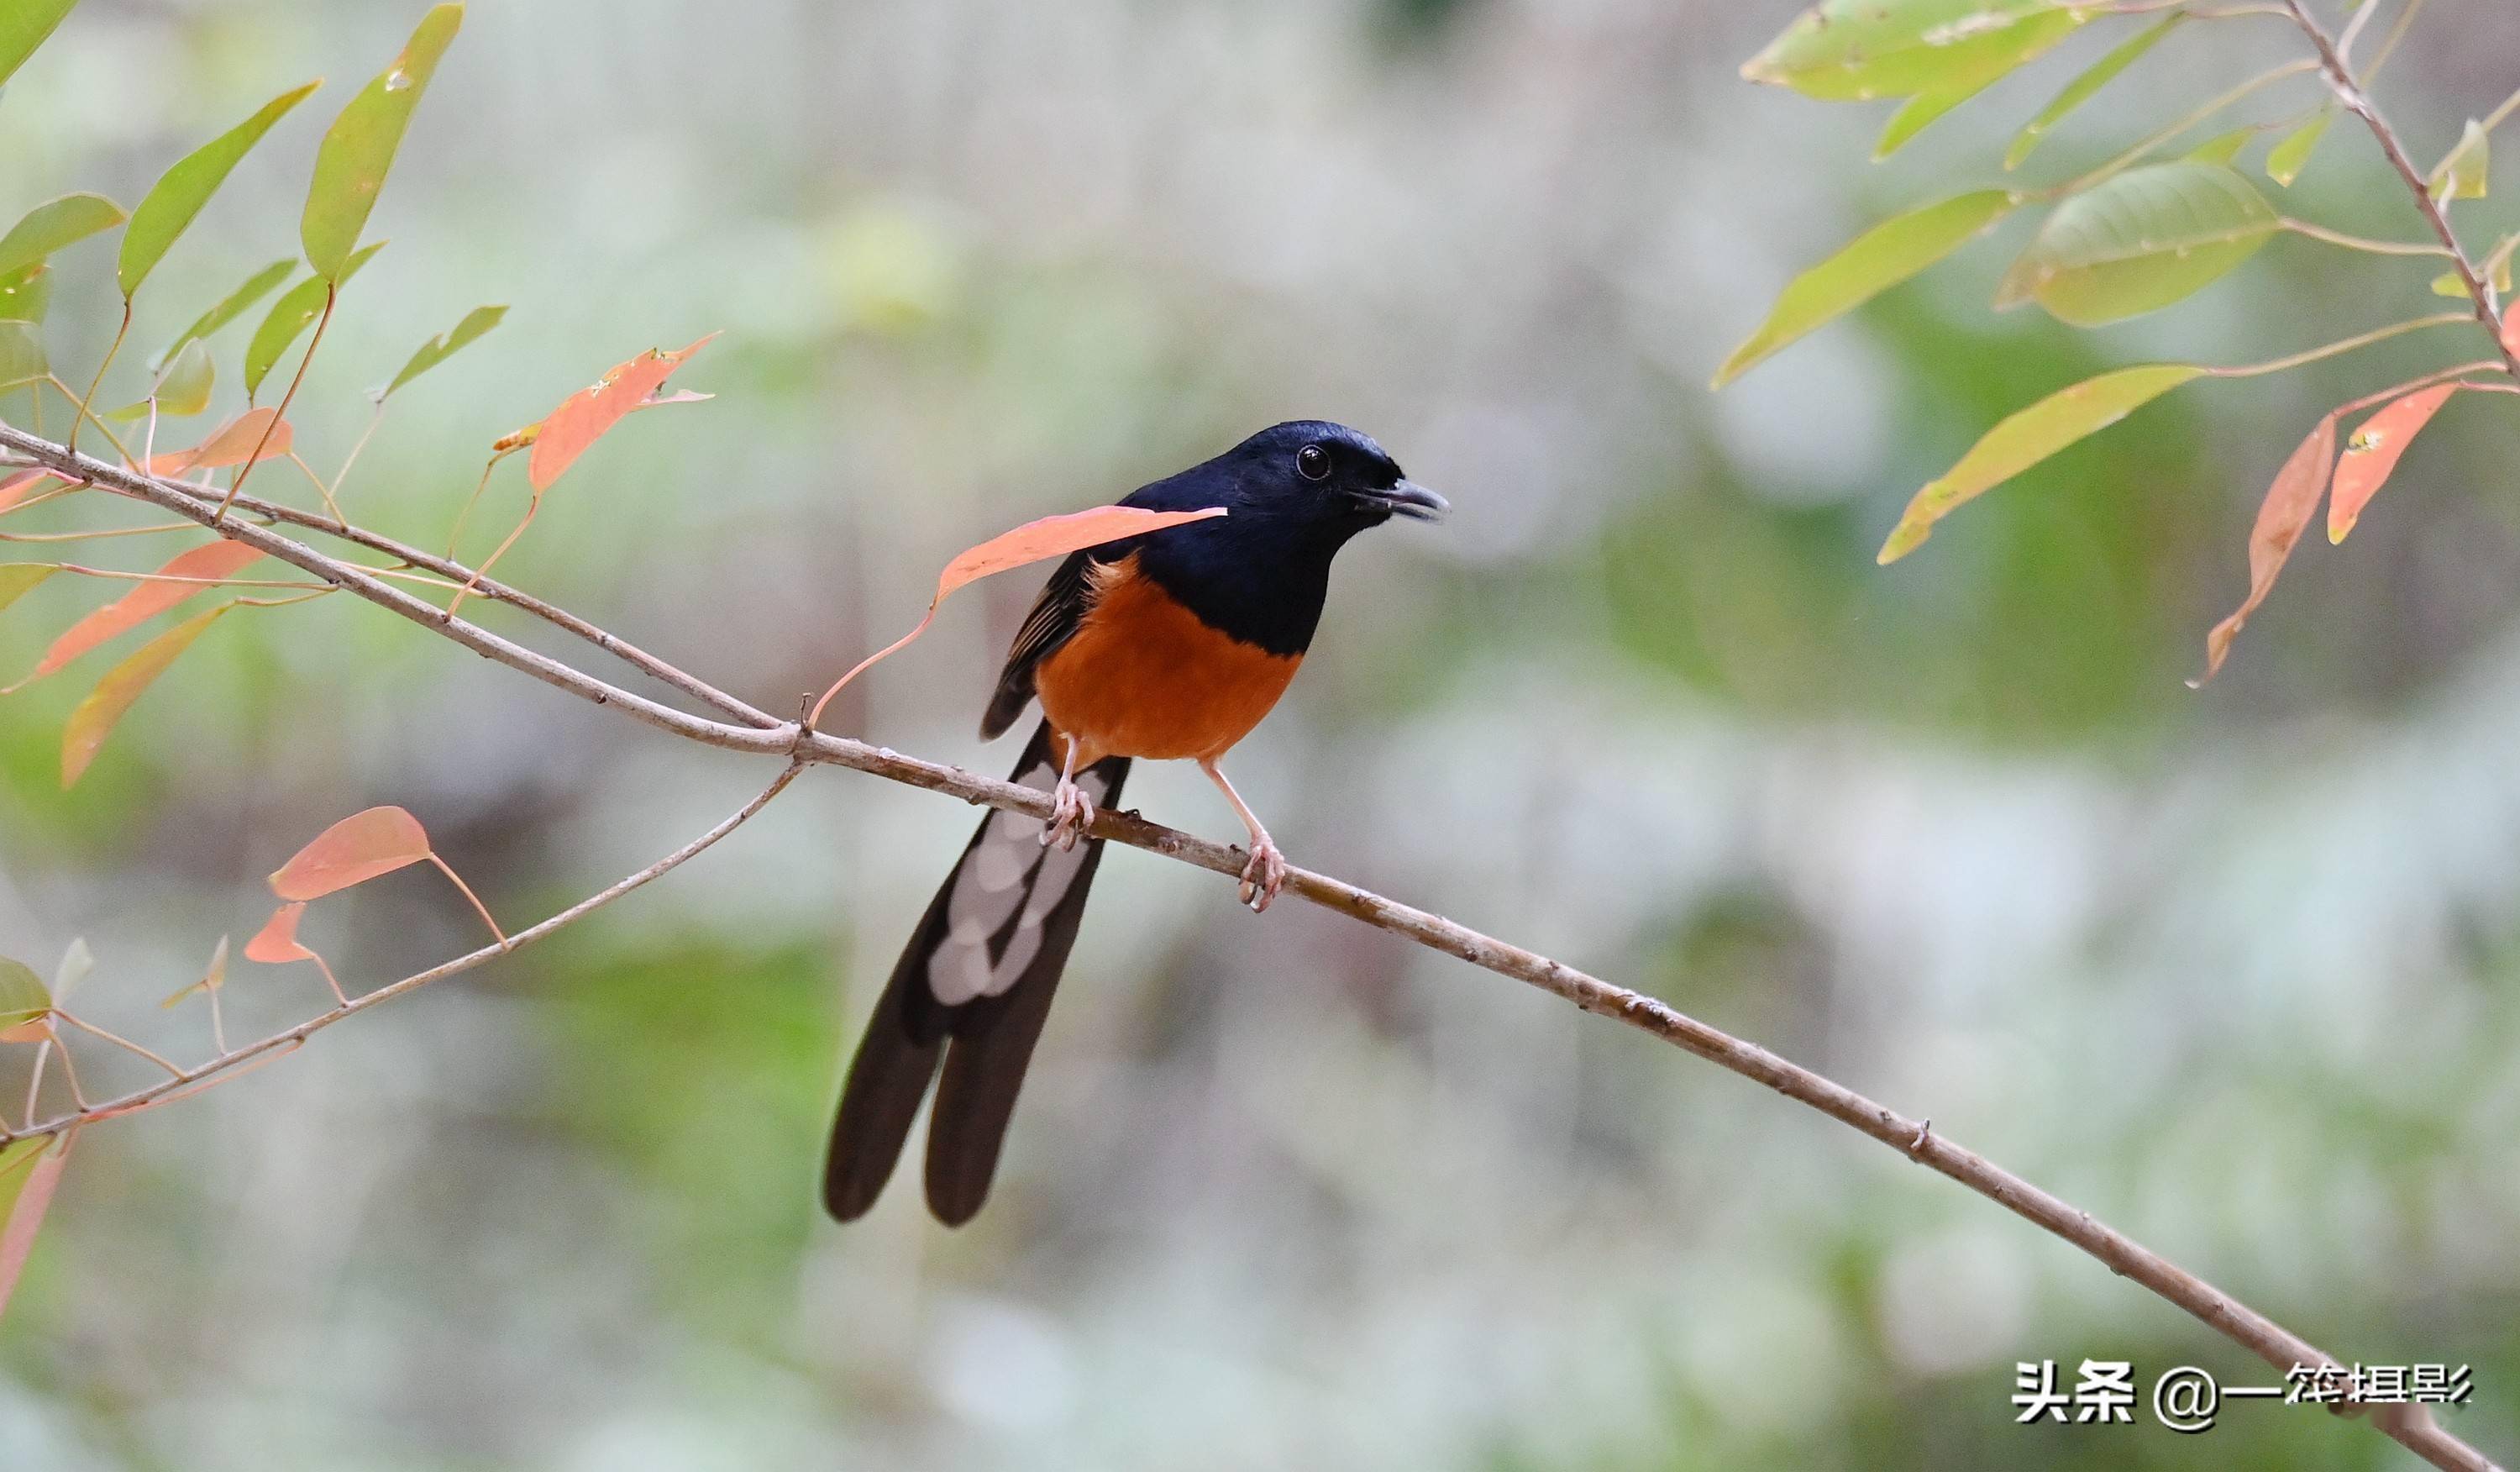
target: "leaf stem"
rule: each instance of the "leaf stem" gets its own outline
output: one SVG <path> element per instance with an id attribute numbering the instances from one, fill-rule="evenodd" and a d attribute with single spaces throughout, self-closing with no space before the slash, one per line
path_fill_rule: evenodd
<path id="1" fill-rule="evenodd" d="M 430 862 L 458 888 L 472 904 L 502 947 L 509 945 L 510 941 L 472 887 L 439 855 L 432 851 L 428 855 Z"/>
<path id="2" fill-rule="evenodd" d="M 79 418 L 74 418 L 66 446 L 74 452 L 81 419 L 88 417 L 90 405 L 111 364 L 127 335 L 133 317 L 133 302 L 127 295 L 123 299 L 120 322 L 114 337 L 98 368 L 86 392 L 79 400 Z"/>
<path id="3" fill-rule="evenodd" d="M 338 300 L 338 283 L 327 280 L 325 305 L 317 320 L 313 335 L 284 396 L 251 454 L 239 469 L 211 521 L 214 528 L 223 521 L 229 506 L 258 461 L 279 424 L 285 422 L 288 410 L 304 378 L 322 340 Z"/>
<path id="4" fill-rule="evenodd" d="M 2398 336 L 2431 327 L 2468 323 L 2473 319 L 2468 313 L 2450 311 L 2396 323 L 2290 355 L 2255 364 L 2205 369 L 2207 375 L 2223 378 L 2249 378 L 2280 372 L 2338 355 Z"/>
<path id="5" fill-rule="evenodd" d="M 2293 233 L 2340 247 L 2375 254 L 2403 256 L 2424 255 L 2446 258 L 2452 253 L 2440 245 L 2417 242 L 2386 242 L 2358 237 L 2288 216 L 2278 220 L 2281 227 Z"/>

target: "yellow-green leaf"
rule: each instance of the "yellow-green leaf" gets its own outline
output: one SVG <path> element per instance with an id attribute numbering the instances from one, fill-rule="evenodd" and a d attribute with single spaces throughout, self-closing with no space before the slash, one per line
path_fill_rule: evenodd
<path id="1" fill-rule="evenodd" d="M 2266 168 L 2270 178 L 2287 189 L 2294 183 L 2336 115 L 2335 104 L 2330 103 L 2322 106 L 2307 120 L 2271 150 L 2266 161 Z"/>
<path id="2" fill-rule="evenodd" d="M 47 564 L 0 563 L 0 610 L 4 610 L 47 579 L 56 569 Z"/>
<path id="3" fill-rule="evenodd" d="M 14 959 L 0 958 L 0 1040 L 19 1041 L 36 1040 L 42 1035 L 37 1027 L 52 1011 L 53 998 L 35 972 L 24 964 Z"/>
<path id="4" fill-rule="evenodd" d="M 319 274 L 300 281 L 272 304 L 249 341 L 244 364 L 243 384 L 249 397 L 254 393 L 292 343 L 321 314 L 327 296 L 327 278 Z M 341 268 L 338 280 L 345 284 L 385 243 L 380 240 L 351 254 Z"/>
<path id="5" fill-rule="evenodd" d="M 2227 165 L 2195 161 L 2179 161 L 2127 170 L 2067 201 L 2052 212 L 1998 288 L 1997 306 L 2009 306 L 2034 298 L 2054 316 L 2076 326 L 2093 326 L 2146 313 L 2183 299 L 2246 261 L 2280 228 L 2280 217 L 2248 181 Z"/>
<path id="6" fill-rule="evenodd" d="M 93 971 L 95 963 L 93 955 L 83 937 L 76 937 L 67 946 L 58 966 L 52 986 L 52 994 L 57 1004 L 66 998 L 69 991 L 80 983 Z"/>
<path id="7" fill-rule="evenodd" d="M 1886 159 L 1930 124 L 1983 90 L 1998 78 L 1991 76 L 1962 85 L 1920 92 L 1911 97 L 1890 118 L 1876 142 L 1872 158 L 1875 162 Z"/>
<path id="8" fill-rule="evenodd" d="M 2434 199 L 2441 202 L 2486 198 L 2488 191 L 2490 167 L 2490 146 L 2487 133 L 2478 120 L 2470 118 L 2466 123 L 2461 139 L 2435 168 L 2428 180 L 2428 191 Z"/>
<path id="9" fill-rule="evenodd" d="M 1759 361 L 1820 326 L 1929 267 L 1992 226 L 2019 203 L 2019 197 L 2002 190 L 1986 190 L 1958 196 L 1920 207 L 1878 224 L 1823 261 L 1801 274 L 1782 292 L 1763 325 L 1732 353 L 1717 374 L 1713 384 L 1719 389 Z"/>
<path id="10" fill-rule="evenodd" d="M 1865 100 L 1968 87 L 1999 76 L 2049 47 L 2084 23 L 2086 12 L 2055 0 L 1821 0 L 1740 69 L 1746 79 L 1784 86 L 1822 100 Z"/>
<path id="11" fill-rule="evenodd" d="M 120 224 L 126 216 L 120 207 L 101 195 L 75 192 L 39 205 L 22 216 L 0 240 L 0 275 L 8 275 L 47 257 L 67 246 Z"/>
<path id="12" fill-rule="evenodd" d="M 239 287 L 197 318 L 158 357 L 161 362 L 169 359 L 189 342 L 209 338 L 278 287 L 293 270 L 294 258 L 284 258 L 271 263 L 255 273 Z"/>
<path id="13" fill-rule="evenodd" d="M 113 411 L 107 417 L 127 420 L 143 419 L 154 411 L 160 418 L 179 418 L 201 413 L 209 405 L 215 379 L 214 365 L 206 344 L 197 339 L 188 340 L 158 376 L 152 396 Z"/>
<path id="14" fill-rule="evenodd" d="M 0 6 L 0 82 L 5 82 L 49 35 L 75 5 L 78 0 L 9 0 Z"/>
<path id="15" fill-rule="evenodd" d="M 2182 156 L 2186 160 L 2222 165 L 2229 165 L 2255 137 L 2259 129 L 2244 126 L 2208 139 Z"/>
<path id="16" fill-rule="evenodd" d="M 235 604 L 230 603 L 211 608 L 160 633 L 108 672 L 93 691 L 73 710 L 66 729 L 63 753 L 63 784 L 66 789 L 75 783 L 129 707 L 204 630 Z"/>
<path id="17" fill-rule="evenodd" d="M 51 291 L 50 268 L 45 262 L 38 261 L 0 276 L 0 318 L 41 324 L 48 308 Z"/>
<path id="18" fill-rule="evenodd" d="M 2072 80 L 2018 132 L 2005 154 L 2002 166 L 2009 171 L 2025 161 L 2056 123 L 2094 95 L 2187 18 L 2184 11 L 2176 11 L 2118 46 Z"/>
<path id="19" fill-rule="evenodd" d="M 16 320 L 0 319 L 0 391 L 43 378 L 49 370 L 39 330 L 31 323 Z"/>
<path id="20" fill-rule="evenodd" d="M 504 304 L 479 306 L 470 312 L 453 328 L 422 345 L 378 398 L 382 401 L 412 380 L 434 367 L 498 325 L 509 308 Z"/>
<path id="21" fill-rule="evenodd" d="M 341 111 L 320 145 L 300 231 L 305 256 L 317 277 L 338 283 L 347 279 L 347 266 L 417 105 L 444 52 L 462 23 L 462 4 L 439 4 L 426 15 L 393 65 L 370 81 Z"/>
<path id="22" fill-rule="evenodd" d="M 2481 271 L 2490 278 L 2498 293 L 2507 295 L 2514 291 L 2510 240 L 2506 241 L 2481 264 Z M 2469 295 L 2464 279 L 2454 270 L 2435 277 L 2430 285 L 2435 295 L 2455 299 L 2465 299 Z"/>
<path id="23" fill-rule="evenodd" d="M 2064 389 L 2011 415 L 1990 430 L 1951 470 L 1916 492 L 1878 555 L 1884 565 L 1903 557 L 1926 540 L 1936 523 L 1961 504 L 2077 441 L 2119 421 L 2150 400 L 2208 372 L 2186 364 L 2152 364 L 2115 370 Z"/>
<path id="24" fill-rule="evenodd" d="M 321 83 L 311 82 L 272 100 L 247 119 L 177 162 L 158 179 L 133 213 L 123 238 L 117 268 L 117 282 L 126 300 L 135 295 L 141 284 L 238 164 L 274 124 Z"/>

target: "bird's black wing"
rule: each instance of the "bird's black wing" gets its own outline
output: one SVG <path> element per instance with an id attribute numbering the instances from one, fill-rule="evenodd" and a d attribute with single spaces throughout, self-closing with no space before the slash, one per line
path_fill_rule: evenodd
<path id="1" fill-rule="evenodd" d="M 1035 692 L 1035 671 L 1043 660 L 1075 633 L 1093 600 L 1093 581 L 1090 570 L 1094 558 L 1091 550 L 1070 554 L 1053 574 L 1013 640 L 979 730 L 983 740 L 994 740 L 1012 726 Z"/>

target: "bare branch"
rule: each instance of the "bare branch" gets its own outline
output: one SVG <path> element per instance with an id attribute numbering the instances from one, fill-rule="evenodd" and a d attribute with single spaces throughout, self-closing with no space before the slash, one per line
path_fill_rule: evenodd
<path id="1" fill-rule="evenodd" d="M 522 946 L 680 864 L 760 810 L 807 763 L 835 764 L 1045 821 L 1053 815 L 1051 795 L 815 730 L 804 719 L 781 722 L 722 694 L 711 701 L 746 723 L 736 726 L 667 708 L 459 620 L 358 568 L 238 517 L 219 518 L 218 492 L 117 468 L 0 424 L 0 447 L 115 493 L 146 500 L 265 552 L 538 680 L 679 736 L 718 748 L 783 758 L 789 765 L 752 804 L 685 849 L 528 930 L 344 1003 L 304 1024 L 235 1050 L 153 1087 L 15 1131 L 0 1127 L 0 1143 L 162 1103 L 288 1047 L 348 1015 Z M 2136 1281 L 2279 1369 L 2343 1362 L 2202 1279 L 2077 1208 L 1912 1120 L 1811 1071 L 1642 994 L 1449 920 L 1322 874 L 1295 868 L 1285 884 L 1287 893 L 1627 1024 L 1826 1115 L 1990 1199 Z M 1086 830 L 1092 835 L 1234 878 L 1245 867 L 1242 851 L 1104 808 Z M 2435 1464 L 2458 1472 L 2491 1472 L 2493 1463 L 2436 1424 L 2422 1405 L 2348 1405 L 2344 1414 L 2368 1414 L 2378 1428 Z M 312 528 L 455 577 L 471 571 L 359 529 L 315 521 Z M 480 590 L 523 607 L 627 659 L 626 647 L 581 621 L 518 595 L 502 597 L 485 578 Z M 713 688 L 644 654 L 630 662 L 687 693 Z M 247 512 L 308 526 L 305 514 L 239 499 Z"/>

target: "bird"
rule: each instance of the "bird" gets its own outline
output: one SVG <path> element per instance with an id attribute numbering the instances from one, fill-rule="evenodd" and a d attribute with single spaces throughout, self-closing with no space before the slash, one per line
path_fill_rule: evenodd
<path id="1" fill-rule="evenodd" d="M 924 1182 L 929 1212 L 948 1227 L 969 1221 L 986 1200 L 1022 1079 L 1076 936 L 1103 842 L 1080 836 L 1119 796 L 1134 759 L 1194 760 L 1241 818 L 1249 841 L 1237 894 L 1255 914 L 1277 897 L 1288 872 L 1283 854 L 1219 762 L 1276 706 L 1308 650 L 1324 609 L 1332 558 L 1355 535 L 1398 517 L 1433 521 L 1450 510 L 1445 498 L 1406 478 L 1392 456 L 1366 435 L 1334 423 L 1306 419 L 1270 426 L 1214 458 L 1131 492 L 1117 504 L 1166 513 L 1223 508 L 1225 513 L 1076 551 L 1057 567 L 1017 630 L 979 727 L 983 740 L 1003 736 L 1035 699 L 1043 714 L 1010 779 L 1053 795 L 1053 821 L 998 809 L 985 816 L 919 922 L 878 998 L 846 1074 L 825 1162 L 824 1206 L 840 1222 L 863 1217 L 884 1189 L 932 1080 Z"/>

